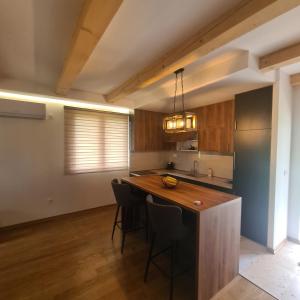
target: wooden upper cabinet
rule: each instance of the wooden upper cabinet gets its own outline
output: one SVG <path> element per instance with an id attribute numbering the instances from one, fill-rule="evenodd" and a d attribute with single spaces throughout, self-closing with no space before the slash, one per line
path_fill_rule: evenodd
<path id="1" fill-rule="evenodd" d="M 131 134 L 132 142 L 132 150 L 136 152 L 146 152 L 157 151 L 168 150 L 172 149 L 173 145 L 165 142 L 164 138 L 164 134 L 162 126 L 163 122 L 163 118 L 165 114 L 157 112 L 153 112 L 144 110 L 135 110 L 134 113 L 132 125 L 132 136 Z"/>
<path id="2" fill-rule="evenodd" d="M 233 152 L 233 144 L 234 110 L 234 100 L 224 102 L 215 104 L 198 108 L 196 109 L 198 120 L 198 135 L 199 151 L 209 151 L 218 152 L 229 153 Z"/>
<path id="3" fill-rule="evenodd" d="M 200 151 L 207 151 L 227 153 L 232 153 L 233 151 L 234 108 L 234 100 L 224 102 L 198 108 L 191 110 L 197 113 L 198 123 L 198 146 Z M 163 119 L 166 114 L 142 110 L 136 110 L 133 118 L 132 139 L 132 150 L 138 152 L 170 150 L 175 150 L 175 142 L 180 140 L 180 134 L 174 135 L 165 135 L 162 126 Z M 182 140 L 187 140 L 187 135 L 182 133 Z M 194 139 L 194 133 L 191 132 L 187 134 L 191 135 L 190 139 Z"/>

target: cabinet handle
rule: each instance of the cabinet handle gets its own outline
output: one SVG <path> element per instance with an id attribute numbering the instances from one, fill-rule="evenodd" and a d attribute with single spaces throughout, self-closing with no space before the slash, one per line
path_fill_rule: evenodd
<path id="1" fill-rule="evenodd" d="M 233 152 L 233 168 L 235 171 L 236 161 L 235 163 L 236 157 L 236 152 Z"/>
<path id="2" fill-rule="evenodd" d="M 234 126 L 235 132 L 237 129 L 237 120 L 235 120 Z"/>

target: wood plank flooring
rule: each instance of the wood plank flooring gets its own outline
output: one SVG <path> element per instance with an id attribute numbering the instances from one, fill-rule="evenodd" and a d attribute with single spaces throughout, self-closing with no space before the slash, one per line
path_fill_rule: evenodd
<path id="1" fill-rule="evenodd" d="M 120 300 L 150 299 L 161 300 L 168 299 L 169 286 L 168 281 L 157 269 L 151 267 L 147 284 L 143 283 L 143 275 L 148 247 L 141 234 L 130 234 L 126 242 L 124 255 L 120 255 L 120 235 L 117 231 L 113 243 L 110 238 L 115 208 L 111 206 L 77 214 L 65 216 L 39 224 L 33 224 L 18 228 L 0 232 L 0 299 L 12 300 L 17 299 L 36 299 L 40 300 L 57 299 Z M 243 278 L 238 277 L 213 298 L 215 300 L 269 300 L 273 298 Z M 184 299 L 186 300 L 193 299 L 193 293 L 190 288 L 189 278 L 187 276 L 178 278 L 175 284 L 175 295 L 174 300 Z"/>

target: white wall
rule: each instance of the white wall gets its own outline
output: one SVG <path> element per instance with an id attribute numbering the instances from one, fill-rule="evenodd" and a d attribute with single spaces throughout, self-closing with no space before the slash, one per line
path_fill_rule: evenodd
<path id="1" fill-rule="evenodd" d="M 300 178 L 299 180 L 300 172 L 300 87 L 293 89 L 293 114 L 292 133 L 291 162 L 290 185 L 289 213 L 288 216 L 288 237 L 289 237 L 300 242 Z"/>
<path id="2" fill-rule="evenodd" d="M 290 162 L 291 134 L 292 112 L 292 89 L 290 85 L 289 76 L 281 71 L 277 71 L 277 76 L 273 91 L 273 105 L 272 128 L 271 160 L 270 181 L 270 197 L 269 206 L 268 247 L 274 250 L 279 246 L 281 242 L 285 240 L 287 236 L 287 225 L 289 190 L 289 174 Z"/>
<path id="3" fill-rule="evenodd" d="M 0 227 L 11 225 L 100 206 L 114 203 L 114 199 L 110 184 L 111 178 L 127 176 L 129 172 L 123 171 L 70 175 L 64 175 L 64 124 L 63 105 L 57 104 L 47 104 L 47 115 L 52 115 L 54 119 L 36 120 L 9 118 L 0 118 Z M 172 157 L 172 152 L 150 152 L 146 153 L 132 153 L 130 157 L 131 170 L 136 170 L 160 168 L 164 168 L 169 159 L 177 161 L 179 169 L 191 168 L 195 158 L 192 154 L 184 155 L 177 152 L 177 158 Z M 201 156 L 200 163 L 200 171 L 206 173 L 208 167 L 213 167 L 216 176 L 232 178 L 232 159 L 227 157 L 209 156 Z"/>
<path id="4" fill-rule="evenodd" d="M 0 227 L 33 220 L 114 203 L 114 199 L 110 184 L 111 178 L 128 175 L 127 171 L 110 172 L 74 175 L 64 175 L 64 129 L 63 106 L 56 104 L 47 104 L 47 113 L 53 115 L 53 119 L 49 119 L 45 121 L 9 118 L 0 118 Z"/>

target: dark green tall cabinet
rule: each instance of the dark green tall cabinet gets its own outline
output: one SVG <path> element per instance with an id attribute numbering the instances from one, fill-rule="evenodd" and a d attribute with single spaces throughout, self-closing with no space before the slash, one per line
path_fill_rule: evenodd
<path id="1" fill-rule="evenodd" d="M 235 120 L 236 118 L 234 137 L 234 166 L 233 185 L 234 193 L 242 197 L 242 216 L 241 231 L 242 235 L 263 245 L 267 245 L 268 215 L 269 191 L 270 169 L 271 137 L 272 115 L 272 86 L 236 95 L 235 100 Z"/>

